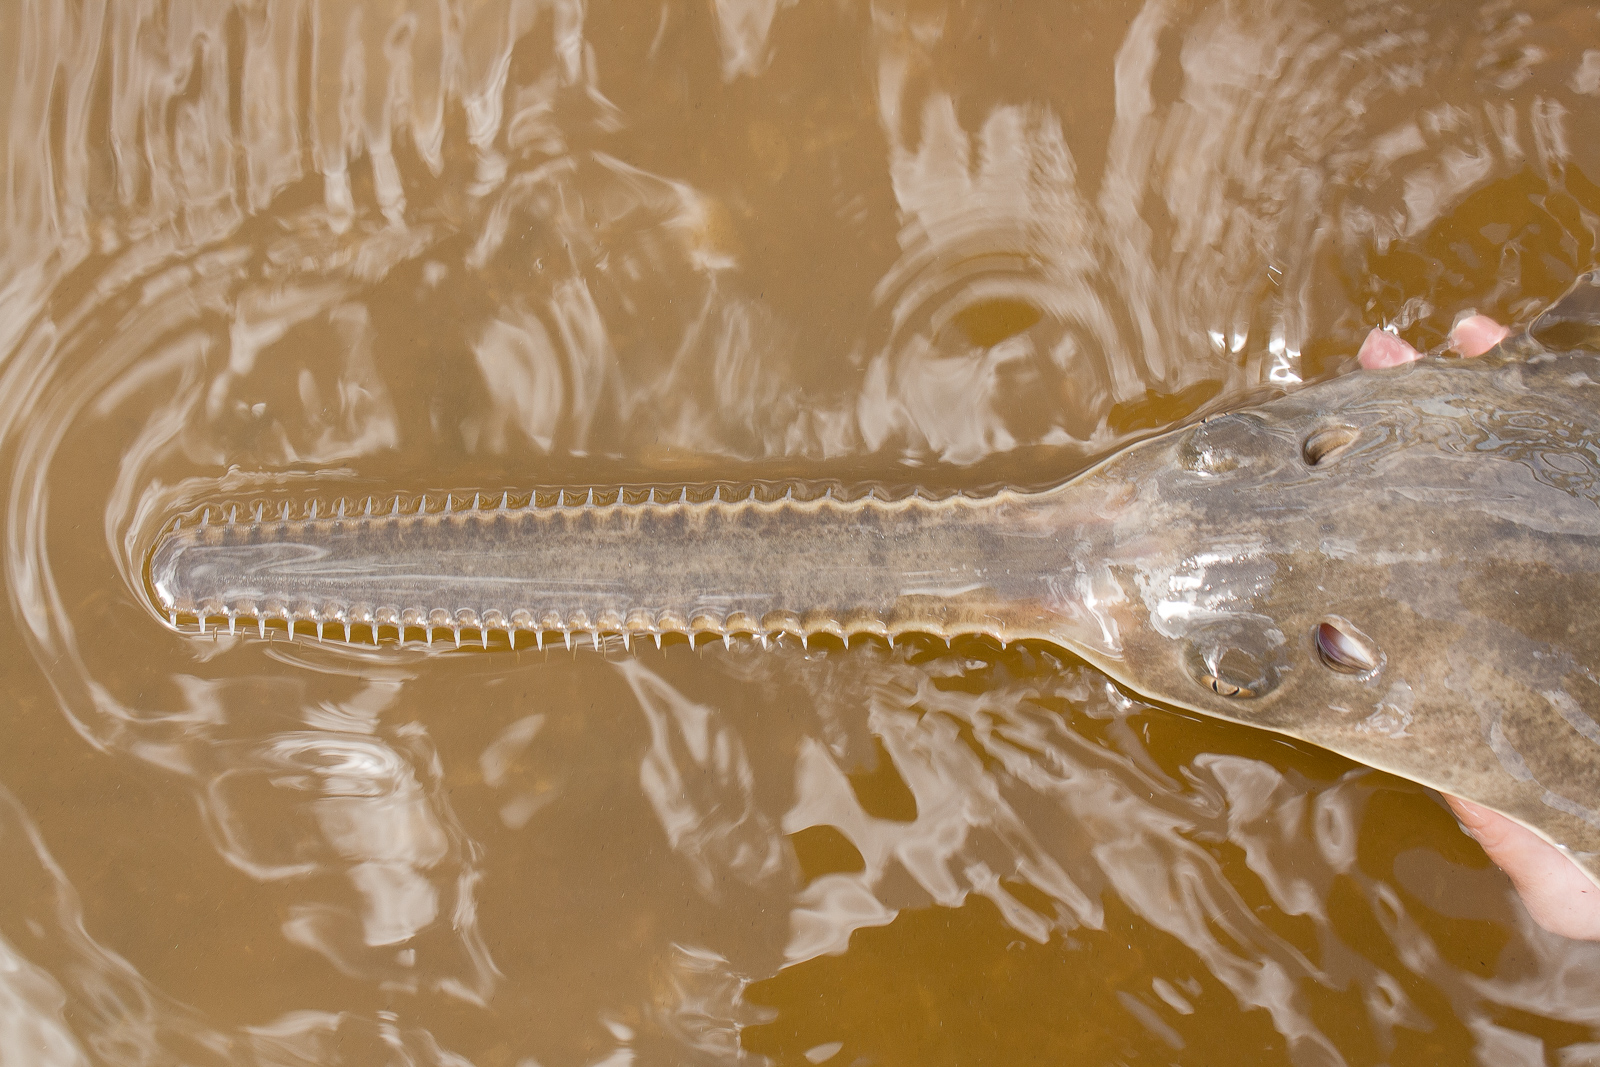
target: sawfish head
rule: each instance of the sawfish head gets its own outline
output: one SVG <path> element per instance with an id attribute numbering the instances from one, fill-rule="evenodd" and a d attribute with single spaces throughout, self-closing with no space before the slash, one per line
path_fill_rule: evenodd
<path id="1" fill-rule="evenodd" d="M 1600 871 L 1600 448 L 1600 352 L 1595 279 L 1590 275 L 1528 331 L 1477 360 L 1431 358 L 1389 370 L 1355 373 L 1156 438 L 1119 453 L 1074 482 L 1079 499 L 1097 500 L 1101 520 L 1085 527 L 1091 553 L 1106 562 L 1093 640 L 1063 639 L 1130 689 L 1168 704 L 1302 738 L 1370 765 L 1493 807 L 1564 847 L 1595 877 Z"/>

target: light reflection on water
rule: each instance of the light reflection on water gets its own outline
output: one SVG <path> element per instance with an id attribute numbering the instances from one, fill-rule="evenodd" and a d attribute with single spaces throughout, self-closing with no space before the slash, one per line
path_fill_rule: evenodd
<path id="1" fill-rule="evenodd" d="M 1600 1053 L 1600 954 L 1541 934 L 1440 809 L 1419 791 L 1305 749 L 1145 708 L 1090 671 L 1030 650 L 911 648 L 430 657 L 174 637 L 147 617 L 139 568 L 158 523 L 201 499 L 763 478 L 831 478 L 893 486 L 1048 485 L 1111 448 L 1251 389 L 1343 369 L 1368 328 L 1386 323 L 1427 349 L 1467 306 L 1515 321 L 1594 262 L 1600 22 L 1584 5 L 1292 3 L 850 7 L 748 0 L 699 5 L 307 3 L 78 5 L 25 0 L 0 14 L 7 135 L 0 408 L 10 745 L 0 746 L 0 1063 L 418 1063 L 981 1062 L 1237 1059 L 1288 1063 L 1577 1062 Z"/>

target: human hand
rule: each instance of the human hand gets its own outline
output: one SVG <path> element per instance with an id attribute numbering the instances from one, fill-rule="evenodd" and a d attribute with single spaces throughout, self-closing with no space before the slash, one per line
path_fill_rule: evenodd
<path id="1" fill-rule="evenodd" d="M 1467 800 L 1442 794 L 1465 830 L 1479 842 L 1490 859 L 1508 875 L 1535 922 L 1548 931 L 1569 938 L 1600 941 L 1600 888 L 1558 849 L 1527 828 L 1498 813 Z M 1450 335 L 1450 347 L 1466 358 L 1487 352 L 1507 336 L 1510 330 L 1486 316 L 1473 315 L 1456 324 Z M 1398 336 L 1375 328 L 1362 344 L 1358 358 L 1362 368 L 1373 369 L 1395 366 L 1419 358 L 1419 353 Z"/>
<path id="2" fill-rule="evenodd" d="M 1487 316 L 1472 315 L 1455 324 L 1449 336 L 1450 347 L 1464 357 L 1475 357 L 1488 351 L 1510 334 L 1509 329 Z M 1420 358 L 1420 353 L 1396 335 L 1375 327 L 1368 335 L 1358 353 L 1359 364 L 1365 369 L 1379 369 L 1398 365 Z"/>
<path id="3" fill-rule="evenodd" d="M 1600 887 L 1556 848 L 1530 830 L 1489 809 L 1455 796 L 1441 794 L 1466 831 L 1478 841 L 1490 859 L 1508 875 L 1535 922 L 1547 931 L 1575 939 L 1600 941 Z"/>

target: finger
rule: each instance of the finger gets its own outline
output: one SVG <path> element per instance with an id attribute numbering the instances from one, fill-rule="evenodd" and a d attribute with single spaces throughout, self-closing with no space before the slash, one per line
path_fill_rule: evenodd
<path id="1" fill-rule="evenodd" d="M 1457 323 L 1452 329 L 1449 336 L 1450 347 L 1466 358 L 1484 354 L 1509 335 L 1509 329 L 1489 317 L 1481 315 L 1471 315 Z"/>
<path id="2" fill-rule="evenodd" d="M 1365 369 L 1379 369 L 1400 365 L 1420 358 L 1420 354 L 1409 344 L 1395 335 L 1380 328 L 1374 328 L 1367 336 L 1358 353 L 1359 365 Z"/>
<path id="3" fill-rule="evenodd" d="M 1575 939 L 1600 941 L 1600 887 L 1555 847 L 1530 830 L 1489 809 L 1457 797 L 1441 794 L 1468 833 L 1480 843 L 1488 857 L 1509 876 L 1534 921 L 1549 932 Z"/>

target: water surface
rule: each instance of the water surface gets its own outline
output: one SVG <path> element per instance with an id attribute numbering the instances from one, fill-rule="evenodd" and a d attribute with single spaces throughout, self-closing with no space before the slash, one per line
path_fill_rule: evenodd
<path id="1" fill-rule="evenodd" d="M 0 12 L 0 107 L 7 113 L 0 276 L 0 644 L 0 1064 L 567 1064 L 1579 1064 L 1600 1061 L 1600 948 L 1546 936 L 1432 795 L 1305 746 L 1140 704 L 1087 667 L 1042 648 L 878 643 L 412 655 L 169 634 L 150 613 L 139 568 L 161 522 L 205 500 L 661 487 L 833 486 L 846 493 L 1042 488 L 1123 444 L 1253 394 L 1344 370 L 1373 325 L 1431 349 L 1467 309 L 1523 322 L 1594 263 L 1600 194 L 1600 19 L 1587 3 L 959 2 L 251 2 L 20 0 Z"/>

